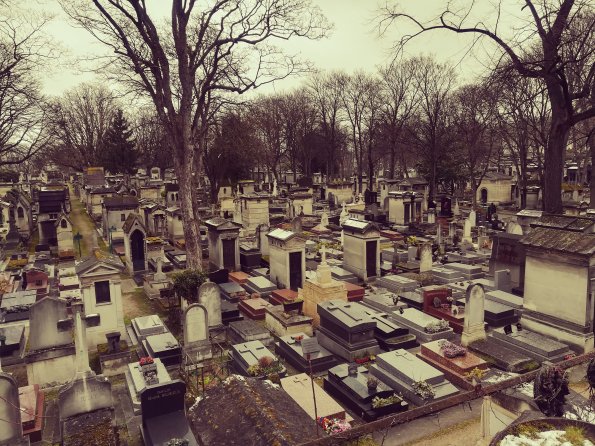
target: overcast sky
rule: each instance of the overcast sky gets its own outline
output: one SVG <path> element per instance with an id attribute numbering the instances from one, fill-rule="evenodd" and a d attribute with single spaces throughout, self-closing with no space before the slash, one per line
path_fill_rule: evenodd
<path id="1" fill-rule="evenodd" d="M 391 26 L 389 35 L 379 36 L 377 22 L 380 3 L 376 0 L 313 0 L 335 27 L 329 37 L 320 41 L 310 41 L 298 39 L 285 43 L 287 51 L 299 54 L 321 69 L 351 71 L 360 69 L 373 71 L 376 66 L 387 63 L 394 55 L 392 48 L 395 38 L 408 30 L 402 26 Z M 46 30 L 62 47 L 64 55 L 52 71 L 42 75 L 44 89 L 47 94 L 58 95 L 81 82 L 94 79 L 93 75 L 79 70 L 89 65 L 79 59 L 106 50 L 85 31 L 74 27 L 63 14 L 55 0 L 40 0 L 40 7 L 56 15 Z M 493 48 L 487 41 L 477 46 L 471 54 L 466 55 L 471 43 L 471 36 L 458 35 L 444 31 L 436 31 L 416 39 L 407 46 L 407 55 L 434 54 L 440 61 L 448 61 L 457 66 L 460 79 L 469 81 L 482 72 L 488 54 L 494 54 Z M 403 2 L 406 11 L 423 18 L 434 16 L 447 2 L 436 0 L 411 0 Z M 500 31 L 505 34 L 510 33 L 511 24 L 519 24 L 526 14 L 520 10 L 521 2 L 517 0 L 505 0 L 504 3 L 516 17 L 504 14 Z M 479 0 L 476 17 L 489 23 L 494 23 L 495 17 L 492 0 Z M 290 89 L 300 84 L 303 79 L 293 77 L 267 87 L 267 91 L 278 91 Z M 166 0 L 148 0 L 164 16 L 169 13 L 170 2 Z"/>

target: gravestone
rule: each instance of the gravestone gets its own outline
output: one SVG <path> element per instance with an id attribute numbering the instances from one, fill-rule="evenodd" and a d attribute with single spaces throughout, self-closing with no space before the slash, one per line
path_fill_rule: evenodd
<path id="1" fill-rule="evenodd" d="M 431 243 L 425 243 L 421 245 L 420 254 L 420 273 L 426 272 L 432 270 L 432 247 Z"/>
<path id="2" fill-rule="evenodd" d="M 118 330 L 113 332 L 109 332 L 105 334 L 108 346 L 108 350 L 109 354 L 118 353 L 120 349 L 120 342 L 121 334 Z"/>
<path id="3" fill-rule="evenodd" d="M 471 210 L 469 214 L 468 219 L 470 221 L 471 225 L 471 227 L 475 227 L 477 224 L 477 214 L 475 210 Z"/>
<path id="4" fill-rule="evenodd" d="M 184 350 L 196 363 L 212 357 L 212 353 L 211 344 L 209 338 L 208 313 L 206 308 L 200 304 L 192 304 L 184 312 Z"/>
<path id="5" fill-rule="evenodd" d="M 507 223 L 506 229 L 506 233 L 510 234 L 519 235 L 523 235 L 523 230 L 521 226 L 516 222 L 511 221 Z"/>
<path id="6" fill-rule="evenodd" d="M 220 290 L 217 284 L 210 282 L 205 282 L 199 287 L 199 291 L 198 303 L 202 304 L 206 308 L 208 316 L 209 327 L 218 327 L 222 325 L 221 306 Z"/>
<path id="7" fill-rule="evenodd" d="M 496 290 L 503 291 L 511 294 L 512 286 L 510 270 L 506 269 L 507 270 L 499 270 L 494 273 L 494 283 Z"/>
<path id="8" fill-rule="evenodd" d="M 454 216 L 456 217 L 460 216 L 461 213 L 460 210 L 458 199 L 455 202 L 455 204 L 453 212 Z"/>
<path id="9" fill-rule="evenodd" d="M 471 233 L 472 222 L 471 222 L 470 218 L 464 220 L 463 242 L 467 242 L 471 243 L 472 242 Z"/>
<path id="10" fill-rule="evenodd" d="M 465 312 L 464 327 L 461 339 L 461 344 L 465 347 L 476 341 L 481 341 L 486 339 L 486 334 L 485 330 L 484 317 L 485 292 L 483 286 L 479 284 L 472 284 L 467 289 L 466 293 Z"/>
<path id="11" fill-rule="evenodd" d="M 329 218 L 327 213 L 325 212 L 323 212 L 321 216 L 321 220 L 320 225 L 323 227 L 327 227 L 329 224 Z"/>
<path id="12" fill-rule="evenodd" d="M 417 254 L 417 250 L 418 250 L 416 246 L 410 246 L 407 251 L 408 255 L 408 262 L 415 262 Z"/>
<path id="13" fill-rule="evenodd" d="M 297 233 L 299 233 L 298 234 L 302 232 L 302 222 L 301 217 L 297 216 L 296 217 L 292 219 L 291 224 L 292 228 L 292 232 Z"/>

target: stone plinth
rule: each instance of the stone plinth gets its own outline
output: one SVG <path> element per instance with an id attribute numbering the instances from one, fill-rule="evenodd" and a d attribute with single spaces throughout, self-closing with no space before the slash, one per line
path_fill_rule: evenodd
<path id="1" fill-rule="evenodd" d="M 303 310 L 306 315 L 312 317 L 314 327 L 318 327 L 320 323 L 320 319 L 318 315 L 318 304 L 332 300 L 340 300 L 347 301 L 347 293 L 344 282 L 340 282 L 332 279 L 330 269 L 325 259 L 322 264 L 318 267 L 315 280 L 309 279 L 305 281 L 304 288 L 297 293 L 304 301 L 304 306 Z"/>
<path id="2" fill-rule="evenodd" d="M 316 342 L 314 346 L 310 345 L 310 364 L 307 357 L 302 348 L 302 342 L 312 337 L 304 332 L 280 337 L 279 341 L 276 345 L 276 353 L 300 372 L 305 372 L 309 373 L 311 367 L 313 373 L 321 372 L 335 366 L 338 362 L 338 358 L 334 356 L 331 352 L 321 346 Z"/>
<path id="3" fill-rule="evenodd" d="M 282 306 L 270 306 L 266 308 L 265 321 L 266 327 L 276 335 L 280 337 L 288 335 L 292 335 L 300 333 L 305 333 L 312 336 L 313 332 L 312 325 L 312 317 L 301 315 L 295 311 L 286 312 Z"/>
<path id="4" fill-rule="evenodd" d="M 238 303 L 238 307 L 241 312 L 251 319 L 260 320 L 265 319 L 266 309 L 270 304 L 265 300 L 259 297 L 257 298 L 252 298 L 243 300 Z"/>
<path id="5" fill-rule="evenodd" d="M 261 341 L 267 347 L 274 345 L 274 341 L 269 331 L 262 325 L 252 320 L 248 319 L 240 321 L 230 322 L 228 334 L 229 332 L 230 343 L 234 343 L 237 344 L 257 340 Z"/>

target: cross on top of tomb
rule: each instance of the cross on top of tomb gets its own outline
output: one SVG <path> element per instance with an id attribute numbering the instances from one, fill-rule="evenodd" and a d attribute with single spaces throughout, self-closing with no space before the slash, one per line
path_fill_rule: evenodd
<path id="1" fill-rule="evenodd" d="M 80 301 L 74 301 L 71 305 L 73 316 L 70 318 L 58 320 L 57 326 L 59 331 L 69 331 L 74 329 L 74 335 L 76 354 L 75 362 L 77 375 L 87 375 L 92 373 L 89 363 L 88 351 L 86 337 L 86 328 L 100 325 L 100 318 L 99 314 L 94 314 L 84 315 L 84 304 Z"/>

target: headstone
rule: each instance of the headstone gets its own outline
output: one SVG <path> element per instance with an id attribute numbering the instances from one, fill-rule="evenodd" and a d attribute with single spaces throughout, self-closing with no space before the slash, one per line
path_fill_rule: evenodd
<path id="1" fill-rule="evenodd" d="M 506 230 L 507 234 L 523 235 L 523 231 L 521 225 L 515 222 L 511 221 L 507 223 Z"/>
<path id="2" fill-rule="evenodd" d="M 291 223 L 292 227 L 292 232 L 297 233 L 299 233 L 298 234 L 302 232 L 302 221 L 300 216 L 295 216 L 297 217 L 293 218 Z"/>
<path id="3" fill-rule="evenodd" d="M 456 217 L 460 216 L 461 213 L 460 210 L 458 199 L 455 202 L 454 210 L 453 212 Z"/>
<path id="4" fill-rule="evenodd" d="M 21 420 L 21 411 L 20 407 L 18 385 L 16 381 L 10 374 L 4 373 L 0 370 L 0 445 L 28 445 L 30 442 L 23 439 L 23 432 Z"/>
<path id="5" fill-rule="evenodd" d="M 450 222 L 449 225 L 449 237 L 454 237 L 456 233 L 456 223 L 454 222 Z"/>
<path id="6" fill-rule="evenodd" d="M 471 222 L 470 218 L 464 220 L 464 228 L 463 241 L 465 241 L 472 242 L 471 233 L 472 222 Z"/>
<path id="7" fill-rule="evenodd" d="M 321 220 L 320 225 L 323 227 L 327 227 L 329 224 L 329 218 L 327 213 L 325 212 L 323 212 L 321 216 Z"/>
<path id="8" fill-rule="evenodd" d="M 210 282 L 204 282 L 199 288 L 199 294 L 198 303 L 202 304 L 206 308 L 208 316 L 209 327 L 217 327 L 222 325 L 221 305 L 220 290 L 217 284 Z"/>
<path id="9" fill-rule="evenodd" d="M 476 341 L 486 340 L 486 336 L 484 320 L 484 308 L 485 294 L 483 286 L 479 284 L 472 284 L 467 288 L 466 297 L 464 327 L 461 339 L 461 344 L 465 347 Z"/>
<path id="10" fill-rule="evenodd" d="M 348 218 L 348 213 L 346 209 L 346 204 L 343 200 L 342 204 L 342 208 L 339 219 L 339 224 L 342 225 Z"/>
<path id="11" fill-rule="evenodd" d="M 471 227 L 475 227 L 477 224 L 477 214 L 475 210 L 471 210 L 469 214 L 468 219 L 470 221 L 471 225 Z"/>
<path id="12" fill-rule="evenodd" d="M 426 272 L 432 270 L 432 247 L 431 243 L 425 243 L 421 245 L 420 254 L 420 273 Z"/>
<path id="13" fill-rule="evenodd" d="M 121 334 L 118 330 L 113 332 L 109 332 L 105 334 L 107 340 L 108 348 L 109 353 L 118 353 L 120 349 L 120 342 Z"/>
<path id="14" fill-rule="evenodd" d="M 416 246 L 411 246 L 409 247 L 408 248 L 408 262 L 414 262 L 416 259 L 417 254 L 417 250 L 418 250 Z"/>
<path id="15" fill-rule="evenodd" d="M 512 289 L 511 277 L 510 270 L 506 269 L 507 270 L 499 270 L 494 273 L 494 283 L 496 290 L 504 291 L 505 292 L 510 293 Z"/>
<path id="16" fill-rule="evenodd" d="M 436 222 L 436 218 L 435 209 L 429 209 L 427 215 L 427 221 L 429 224 L 433 224 Z"/>
<path id="17" fill-rule="evenodd" d="M 157 266 L 157 270 L 153 277 L 154 282 L 155 281 L 165 281 L 167 278 L 166 274 L 162 271 L 163 262 L 163 258 L 159 256 L 156 260 Z"/>
<path id="18" fill-rule="evenodd" d="M 184 312 L 184 346 L 186 347 L 208 340 L 209 334 L 208 317 L 207 310 L 202 304 L 191 304 Z"/>

